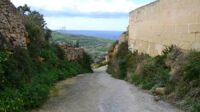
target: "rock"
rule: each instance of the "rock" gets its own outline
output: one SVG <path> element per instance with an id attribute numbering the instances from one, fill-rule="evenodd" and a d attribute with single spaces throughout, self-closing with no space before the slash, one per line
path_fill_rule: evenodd
<path id="1" fill-rule="evenodd" d="M 45 59 L 45 58 L 39 56 L 38 58 L 37 56 L 37 61 L 41 63 L 43 63 Z"/>
<path id="2" fill-rule="evenodd" d="M 137 64 L 137 66 L 135 72 L 136 75 L 142 74 L 143 69 L 143 65 L 144 64 L 141 63 Z"/>
<path id="3" fill-rule="evenodd" d="M 154 92 L 156 95 L 165 95 L 166 93 L 166 88 L 162 87 L 159 87 L 155 89 Z"/>
<path id="4" fill-rule="evenodd" d="M 16 8 L 10 1 L 11 0 L 1 0 L 0 3 L 0 34 L 2 39 L 0 40 L 5 40 L 5 42 L 3 41 L 1 41 L 1 45 L 0 45 L 2 48 L 2 44 L 9 44 L 10 47 L 14 48 L 19 47 L 23 48 L 27 48 L 26 37 L 27 37 L 27 33 L 26 29 L 24 25 L 23 18 L 19 12 L 18 12 Z M 5 43 L 2 43 L 3 42 Z"/>
<path id="5" fill-rule="evenodd" d="M 183 73 L 182 67 L 187 63 L 187 58 L 186 60 L 188 52 L 189 51 L 185 51 L 182 49 L 178 48 L 175 46 L 174 46 L 171 52 L 169 52 L 165 61 L 166 66 L 168 66 L 169 67 L 171 71 L 169 72 L 170 76 L 170 81 L 171 81 L 175 82 L 180 81 L 181 78 Z"/>
<path id="6" fill-rule="evenodd" d="M 158 102 L 159 101 L 161 100 L 159 96 L 154 96 L 154 101 Z"/>

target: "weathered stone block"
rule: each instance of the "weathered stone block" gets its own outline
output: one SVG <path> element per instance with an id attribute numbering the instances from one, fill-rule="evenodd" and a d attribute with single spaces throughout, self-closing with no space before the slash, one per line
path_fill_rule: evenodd
<path id="1" fill-rule="evenodd" d="M 190 24 L 189 27 L 189 32 L 192 33 L 200 33 L 200 24 Z"/>
<path id="2" fill-rule="evenodd" d="M 195 40 L 195 42 L 199 42 L 200 44 L 200 33 L 196 34 L 194 34 Z"/>
<path id="3" fill-rule="evenodd" d="M 175 26 L 177 34 L 178 33 L 186 33 L 190 31 L 188 31 L 189 29 L 189 25 L 185 24 L 186 25 L 177 25 Z"/>
<path id="4" fill-rule="evenodd" d="M 155 89 L 154 92 L 155 94 L 160 95 L 165 95 L 166 93 L 166 88 L 162 87 L 159 87 Z"/>
<path id="5" fill-rule="evenodd" d="M 200 15 L 197 15 L 197 23 L 200 24 Z"/>
<path id="6" fill-rule="evenodd" d="M 196 50 L 200 51 L 200 42 L 193 42 L 192 45 L 192 49 L 198 49 Z"/>

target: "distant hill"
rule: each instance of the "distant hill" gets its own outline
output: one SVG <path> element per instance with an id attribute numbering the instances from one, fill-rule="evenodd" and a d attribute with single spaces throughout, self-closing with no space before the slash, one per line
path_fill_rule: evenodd
<path id="1" fill-rule="evenodd" d="M 114 42 L 114 40 L 109 39 L 99 38 L 91 36 L 78 35 L 66 34 L 58 32 L 53 32 L 52 35 L 53 41 L 56 42 L 63 43 L 61 42 L 72 43 L 76 43 L 78 40 L 80 47 L 83 47 L 92 57 L 95 61 L 97 61 L 105 55 L 110 47 L 111 47 Z"/>
<path id="2" fill-rule="evenodd" d="M 83 35 L 96 37 L 108 39 L 114 40 L 118 40 L 119 37 L 122 33 L 122 31 L 98 31 L 84 30 L 57 30 L 57 32 L 68 34 Z"/>

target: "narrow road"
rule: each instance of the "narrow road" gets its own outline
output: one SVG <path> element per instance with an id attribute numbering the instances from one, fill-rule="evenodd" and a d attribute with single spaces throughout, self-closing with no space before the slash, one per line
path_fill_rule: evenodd
<path id="1" fill-rule="evenodd" d="M 94 73 L 81 75 L 77 77 L 60 82 L 56 85 L 54 91 L 52 91 L 50 99 L 38 110 L 32 112 L 182 112 L 167 103 L 162 102 L 164 101 L 155 102 L 153 96 L 149 95 L 150 94 L 145 93 L 134 86 L 124 81 L 112 78 L 110 75 L 105 72 L 105 67 L 95 70 Z"/>

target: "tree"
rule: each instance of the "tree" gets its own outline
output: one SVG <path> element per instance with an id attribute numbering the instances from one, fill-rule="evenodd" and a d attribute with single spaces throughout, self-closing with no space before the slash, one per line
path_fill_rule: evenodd
<path id="1" fill-rule="evenodd" d="M 27 6 L 27 4 L 23 5 L 25 6 L 20 6 L 17 8 L 20 13 L 24 15 L 27 13 L 30 13 L 31 12 L 30 7 Z"/>
<path id="2" fill-rule="evenodd" d="M 43 15 L 36 11 L 32 11 L 26 4 L 24 6 L 20 6 L 17 8 L 24 17 L 26 29 L 29 34 L 29 37 L 31 41 L 42 41 L 46 40 L 48 41 L 51 37 L 51 35 L 52 31 L 45 26 L 47 25 L 44 19 Z"/>
<path id="3" fill-rule="evenodd" d="M 76 47 L 78 47 L 76 48 L 80 47 L 80 43 L 79 40 L 77 40 L 75 46 Z"/>
<path id="4" fill-rule="evenodd" d="M 43 17 L 43 15 L 36 11 L 31 11 L 33 12 L 30 12 L 28 16 L 29 18 L 30 19 L 34 21 L 37 25 L 44 29 L 47 24 L 46 23 Z"/>
<path id="5" fill-rule="evenodd" d="M 51 36 L 52 32 L 49 28 L 45 28 L 45 40 L 48 41 L 52 38 L 52 34 Z"/>

